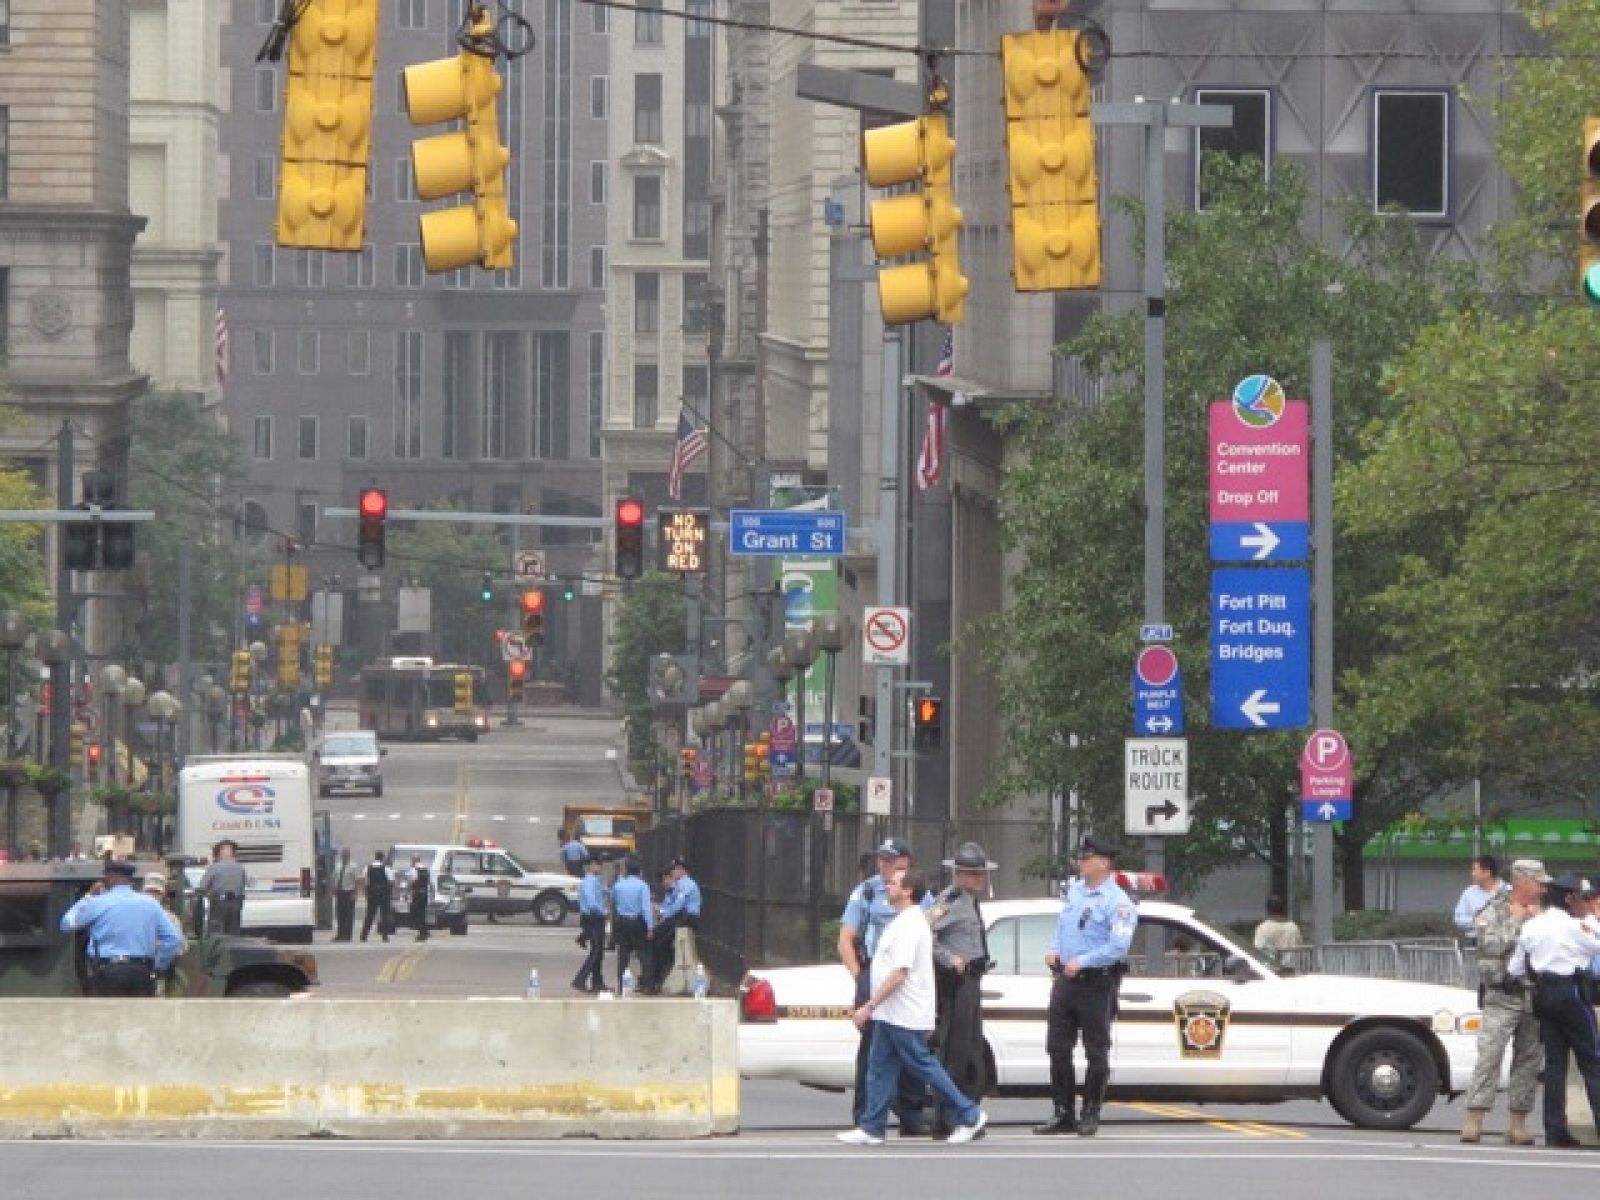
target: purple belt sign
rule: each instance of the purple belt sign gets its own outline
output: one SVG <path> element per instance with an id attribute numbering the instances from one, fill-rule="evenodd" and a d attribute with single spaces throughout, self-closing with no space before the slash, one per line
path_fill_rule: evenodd
<path id="1" fill-rule="evenodd" d="M 1302 820 L 1313 822 L 1348 821 L 1353 817 L 1353 761 L 1347 742 L 1338 731 L 1331 729 L 1318 729 L 1308 738 L 1300 759 L 1300 776 Z"/>
<path id="2" fill-rule="evenodd" d="M 1306 402 L 1286 400 L 1281 385 L 1265 375 L 1254 375 L 1240 382 L 1230 401 L 1211 404 L 1208 413 L 1209 487 L 1211 558 L 1221 562 L 1263 562 L 1302 561 L 1309 556 L 1309 416 Z"/>

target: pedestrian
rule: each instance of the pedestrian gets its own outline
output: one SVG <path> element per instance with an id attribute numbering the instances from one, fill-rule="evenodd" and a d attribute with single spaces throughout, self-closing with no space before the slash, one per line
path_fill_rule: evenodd
<path id="1" fill-rule="evenodd" d="M 1463 1143 L 1479 1143 L 1485 1118 L 1493 1106 L 1506 1049 L 1512 1047 L 1509 1089 L 1510 1121 L 1506 1141 L 1513 1145 L 1533 1145 L 1534 1139 L 1527 1129 L 1527 1116 L 1532 1110 L 1542 1061 L 1539 1028 L 1527 982 L 1509 975 L 1509 966 L 1525 923 L 1539 911 L 1544 887 L 1551 879 L 1541 860 L 1523 859 L 1511 863 L 1509 888 L 1492 897 L 1474 917 L 1477 952 L 1481 1024 L 1477 1039 L 1477 1056 L 1466 1098 L 1467 1115 L 1459 1137 Z"/>
<path id="2" fill-rule="evenodd" d="M 1504 888 L 1498 874 L 1498 862 L 1494 855 L 1475 855 L 1469 863 L 1469 876 L 1471 881 L 1459 898 L 1453 914 L 1453 921 L 1460 934 L 1469 946 L 1474 944 L 1476 933 L 1475 918 L 1477 914 L 1492 897 Z"/>
<path id="3" fill-rule="evenodd" d="M 557 836 L 560 844 L 559 854 L 564 868 L 571 876 L 582 877 L 585 872 L 585 864 L 590 856 L 588 850 L 578 838 L 576 831 L 569 837 L 567 829 L 560 829 Z"/>
<path id="4" fill-rule="evenodd" d="M 1283 952 L 1301 948 L 1304 944 L 1299 926 L 1289 917 L 1286 901 L 1282 896 L 1272 895 L 1267 898 L 1264 918 L 1254 930 L 1253 945 L 1274 966 L 1279 965 Z"/>
<path id="5" fill-rule="evenodd" d="M 183 939 L 158 902 L 149 895 L 134 891 L 131 886 L 136 872 L 131 862 L 107 861 L 102 877 L 61 917 L 60 930 L 71 934 L 81 930 L 87 934 L 88 993 L 97 996 L 149 997 L 156 995 L 158 974 L 168 969 L 183 950 Z"/>
<path id="6" fill-rule="evenodd" d="M 597 993 L 602 990 L 609 892 L 603 878 L 603 864 L 593 859 L 588 862 L 588 872 L 580 883 L 578 893 L 580 924 L 587 955 L 571 985 L 575 991 Z"/>
<path id="7" fill-rule="evenodd" d="M 836 1134 L 839 1141 L 855 1145 L 883 1145 L 890 1100 L 905 1075 L 911 1076 L 920 1088 L 930 1087 L 958 1122 L 947 1139 L 950 1144 L 965 1144 L 981 1134 L 989 1119 L 982 1109 L 962 1093 L 929 1050 L 928 1039 L 937 1021 L 931 928 L 921 903 L 928 890 L 920 873 L 897 868 L 884 880 L 887 901 L 896 914 L 877 942 L 871 967 L 870 993 L 865 1003 L 856 1008 L 851 1018 L 859 1028 L 874 1025 L 868 1074 L 868 1093 L 863 1116 L 853 1129 Z"/>
<path id="8" fill-rule="evenodd" d="M 208 913 L 208 926 L 211 931 L 238 935 L 241 929 L 242 909 L 249 881 L 248 874 L 236 858 L 238 847 L 232 839 L 223 839 L 213 846 L 213 860 L 208 866 L 196 887 L 204 899 Z"/>
<path id="9" fill-rule="evenodd" d="M 421 854 L 414 854 L 408 882 L 409 890 L 410 920 L 416 930 L 416 941 L 421 942 L 429 939 L 429 920 L 428 909 L 432 888 L 429 868 L 423 862 Z"/>
<path id="10" fill-rule="evenodd" d="M 1511 977 L 1533 980 L 1532 1008 L 1538 1020 L 1544 1049 L 1543 1116 L 1546 1144 L 1555 1147 L 1575 1147 L 1580 1144 L 1571 1133 L 1566 1111 L 1566 1085 L 1569 1056 L 1576 1060 L 1592 1112 L 1600 1115 L 1600 1035 L 1588 994 L 1591 967 L 1600 950 L 1600 933 L 1583 923 L 1590 916 L 1584 880 L 1565 873 L 1545 885 L 1544 909 L 1524 922 L 1507 970 Z"/>
<path id="11" fill-rule="evenodd" d="M 622 981 L 629 968 L 630 959 L 637 957 L 641 974 L 648 968 L 648 938 L 655 925 L 649 886 L 639 877 L 641 868 L 639 861 L 631 856 L 624 860 L 623 875 L 613 886 L 614 929 L 613 934 L 617 950 L 618 993 L 623 992 Z"/>
<path id="12" fill-rule="evenodd" d="M 652 952 L 653 992 L 658 994 L 665 990 L 676 995 L 688 995 L 692 990 L 692 973 L 697 961 L 693 932 L 698 928 L 701 910 L 700 888 L 690 875 L 684 858 L 674 858 L 663 873 L 664 892 L 659 921 L 651 935 Z M 668 978 L 677 964 L 680 976 L 668 989 Z"/>
<path id="13" fill-rule="evenodd" d="M 990 873 L 997 868 L 977 842 L 965 842 L 944 865 L 954 873 L 954 882 L 936 898 L 928 916 L 932 934 L 938 1020 L 933 1041 L 938 1060 L 963 1094 L 974 1103 L 981 1103 L 989 1084 L 982 1014 L 981 980 L 990 966 L 985 926 L 979 898 L 989 890 Z M 955 1125 L 954 1115 L 941 1104 L 935 1104 L 935 1133 L 948 1133 Z"/>
<path id="14" fill-rule="evenodd" d="M 1034 1128 L 1035 1134 L 1095 1136 L 1110 1078 L 1109 1055 L 1118 990 L 1137 921 L 1135 905 L 1113 878 L 1115 847 L 1108 841 L 1089 834 L 1082 839 L 1078 852 L 1079 878 L 1070 883 L 1053 942 L 1044 960 L 1054 977 L 1048 1010 L 1047 1042 L 1054 1113 L 1050 1120 Z M 1080 1114 L 1074 1115 L 1076 1084 L 1073 1053 L 1081 1036 L 1087 1065 Z"/>
<path id="15" fill-rule="evenodd" d="M 336 928 L 334 942 L 352 942 L 357 890 L 361 881 L 361 869 L 351 861 L 351 849 L 347 846 L 341 849 L 334 877 Z"/>
<path id="16" fill-rule="evenodd" d="M 869 998 L 872 960 L 880 937 L 896 915 L 888 899 L 888 879 L 895 871 L 912 869 L 911 847 L 898 838 L 888 838 L 876 848 L 877 873 L 859 883 L 849 896 L 841 920 L 837 949 L 840 958 L 855 980 L 854 1008 L 859 1008 Z M 899 1121 L 900 1136 L 926 1136 L 932 1131 L 924 1113 L 925 1095 L 903 1074 L 893 1107 Z M 852 1103 L 852 1121 L 859 1128 L 866 1118 L 867 1076 L 875 1027 L 874 1023 L 858 1024 L 862 1035 L 858 1046 Z"/>
<path id="17" fill-rule="evenodd" d="M 364 880 L 366 901 L 360 940 L 366 942 L 375 923 L 384 942 L 388 943 L 393 927 L 392 901 L 394 876 L 386 862 L 382 851 L 376 851 L 372 860 L 367 866 Z"/>

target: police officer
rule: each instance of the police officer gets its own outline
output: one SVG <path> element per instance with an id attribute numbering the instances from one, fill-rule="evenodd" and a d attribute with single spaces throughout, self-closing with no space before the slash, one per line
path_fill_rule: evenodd
<path id="1" fill-rule="evenodd" d="M 393 926 L 392 900 L 394 876 L 386 862 L 382 851 L 377 851 L 366 869 L 365 880 L 366 903 L 360 940 L 366 942 L 375 922 L 384 942 L 388 943 Z"/>
<path id="2" fill-rule="evenodd" d="M 887 897 L 887 881 L 898 870 L 910 870 L 912 859 L 911 847 L 899 838 L 888 838 L 876 848 L 878 873 L 862 881 L 850 894 L 842 917 L 837 947 L 840 959 L 855 979 L 854 1009 L 866 1004 L 870 995 L 870 963 L 879 938 L 897 913 Z M 924 1095 L 906 1074 L 902 1074 L 893 1108 L 899 1118 L 901 1136 L 925 1136 L 932 1130 L 923 1113 Z M 862 1027 L 857 1056 L 853 1096 L 853 1121 L 858 1128 L 863 1124 L 867 1099 L 867 1070 L 875 1022 L 868 1022 Z M 922 903 L 925 910 L 932 907 L 932 895 L 926 895 Z"/>
<path id="3" fill-rule="evenodd" d="M 934 1036 L 937 1057 L 958 1088 L 974 1103 L 981 1103 L 988 1084 L 981 1004 L 981 980 L 989 965 L 985 925 L 980 906 L 980 896 L 988 890 L 990 872 L 997 868 L 977 842 L 962 843 L 954 857 L 943 864 L 954 873 L 954 882 L 937 896 L 928 916 L 931 928 L 938 1019 Z M 936 1111 L 935 1128 L 948 1129 L 956 1123 L 940 1106 Z"/>
<path id="4" fill-rule="evenodd" d="M 107 862 L 103 877 L 61 917 L 60 927 L 63 932 L 87 932 L 90 990 L 94 996 L 155 996 L 157 975 L 168 969 L 183 949 L 183 940 L 169 921 L 161 905 L 150 896 L 133 890 L 131 885 L 136 871 L 130 862 Z"/>
<path id="5" fill-rule="evenodd" d="M 588 870 L 580 884 L 578 893 L 580 922 L 587 955 L 572 985 L 574 991 L 597 993 L 602 989 L 609 891 L 603 879 L 603 865 L 598 859 L 590 859 L 587 864 Z"/>
<path id="6" fill-rule="evenodd" d="M 208 866 L 197 886 L 198 891 L 203 895 L 209 915 L 208 924 L 211 931 L 237 935 L 241 930 L 242 908 L 248 883 L 248 876 L 243 866 L 236 860 L 237 844 L 230 839 L 224 839 L 213 846 L 213 861 Z"/>
<path id="7" fill-rule="evenodd" d="M 1571 1133 L 1566 1114 L 1566 1086 L 1569 1053 L 1577 1062 L 1592 1110 L 1600 1114 L 1600 1038 L 1586 995 L 1587 973 L 1600 948 L 1600 935 L 1581 924 L 1588 911 L 1583 880 L 1565 873 L 1546 886 L 1545 909 L 1525 922 L 1507 970 L 1511 977 L 1533 979 L 1533 1010 L 1539 1021 L 1545 1056 L 1543 1118 L 1547 1146 L 1575 1147 L 1580 1144 Z"/>
<path id="8" fill-rule="evenodd" d="M 1082 839 L 1078 855 L 1080 876 L 1069 885 L 1053 944 L 1044 957 L 1054 977 L 1048 1013 L 1047 1039 L 1054 1113 L 1050 1120 L 1034 1128 L 1035 1134 L 1095 1135 L 1110 1076 L 1109 1055 L 1118 989 L 1137 920 L 1134 904 L 1112 877 L 1115 849 L 1109 841 L 1089 835 Z M 1087 1063 L 1081 1114 L 1074 1117 L 1075 1081 L 1073 1051 L 1081 1034 Z"/>
<path id="9" fill-rule="evenodd" d="M 612 900 L 614 912 L 614 934 L 617 950 L 618 992 L 622 992 L 623 975 L 627 972 L 631 956 L 638 956 L 641 972 L 648 966 L 648 938 L 654 926 L 654 916 L 649 887 L 640 876 L 641 865 L 635 857 L 625 859 L 623 876 L 612 887 Z"/>
<path id="10" fill-rule="evenodd" d="M 558 831 L 559 853 L 564 869 L 571 875 L 581 877 L 585 872 L 585 865 L 590 857 L 588 850 L 574 833 L 569 837 L 567 830 L 563 829 Z"/>
<path id="11" fill-rule="evenodd" d="M 684 858 L 676 858 L 669 864 L 664 881 L 666 889 L 661 906 L 660 919 L 652 933 L 652 991 L 659 993 L 664 987 L 676 961 L 677 930 L 698 928 L 701 911 L 701 894 L 697 884 L 690 875 Z M 684 966 L 691 969 L 693 965 L 686 956 Z"/>
<path id="12" fill-rule="evenodd" d="M 1534 1140 L 1525 1123 L 1532 1109 L 1542 1060 L 1538 1024 L 1526 982 L 1510 976 L 1508 969 L 1525 922 L 1539 911 L 1544 886 L 1552 880 L 1541 861 L 1521 858 L 1511 865 L 1509 890 L 1498 890 L 1473 918 L 1483 1020 L 1477 1039 L 1477 1057 L 1466 1099 L 1467 1114 L 1459 1140 L 1471 1144 L 1480 1141 L 1484 1119 L 1493 1106 L 1506 1046 L 1512 1047 L 1509 1092 L 1510 1122 L 1506 1140 L 1511 1145 L 1532 1145 Z"/>

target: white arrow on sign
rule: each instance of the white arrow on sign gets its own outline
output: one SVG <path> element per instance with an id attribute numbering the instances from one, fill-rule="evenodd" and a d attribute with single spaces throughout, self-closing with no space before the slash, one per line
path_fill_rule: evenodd
<path id="1" fill-rule="evenodd" d="M 1282 541 L 1270 526 L 1261 522 L 1254 522 L 1255 534 L 1241 536 L 1239 540 L 1242 547 L 1257 550 L 1252 559 L 1257 561 L 1267 559 Z"/>
<path id="2" fill-rule="evenodd" d="M 1324 802 L 1318 810 L 1319 816 L 1326 821 L 1332 821 L 1337 817 L 1338 810 L 1332 802 Z"/>
<path id="3" fill-rule="evenodd" d="M 1257 727 L 1266 727 L 1265 715 L 1277 715 L 1281 710 L 1281 704 L 1276 701 L 1266 701 L 1266 689 L 1257 689 L 1240 704 L 1240 711 Z"/>
<path id="4" fill-rule="evenodd" d="M 1163 716 L 1149 718 L 1146 723 L 1148 731 L 1160 734 L 1164 734 L 1170 731 L 1172 727 L 1171 717 Z"/>

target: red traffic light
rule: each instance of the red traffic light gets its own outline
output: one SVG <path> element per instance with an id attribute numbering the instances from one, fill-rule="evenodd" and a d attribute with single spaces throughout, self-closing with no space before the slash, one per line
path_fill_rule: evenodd
<path id="1" fill-rule="evenodd" d="M 630 497 L 619 499 L 616 510 L 616 520 L 620 525 L 629 526 L 642 526 L 645 514 L 644 505 L 640 500 Z"/>
<path id="2" fill-rule="evenodd" d="M 386 491 L 380 489 L 370 488 L 361 490 L 359 497 L 358 508 L 359 513 L 363 518 L 380 520 L 386 517 L 388 504 Z"/>
<path id="3" fill-rule="evenodd" d="M 520 680 L 524 679 L 527 673 L 527 663 L 523 660 L 518 659 L 510 661 L 507 665 L 508 676 L 513 680 Z"/>
<path id="4" fill-rule="evenodd" d="M 543 611 L 545 606 L 545 596 L 542 590 L 535 589 L 522 592 L 521 605 L 523 611 L 529 613 L 539 613 Z"/>

